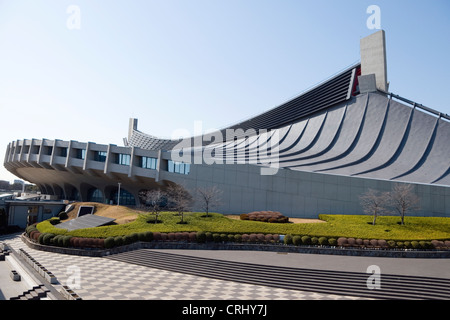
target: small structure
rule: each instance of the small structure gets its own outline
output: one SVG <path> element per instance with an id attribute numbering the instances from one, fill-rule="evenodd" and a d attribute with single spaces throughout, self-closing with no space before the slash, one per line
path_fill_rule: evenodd
<path id="1" fill-rule="evenodd" d="M 91 228 L 106 225 L 113 222 L 116 219 L 105 217 L 90 214 L 88 215 L 84 215 L 80 217 L 55 225 L 55 227 L 63 229 L 67 229 L 69 231 L 77 230 L 78 229 Z"/>

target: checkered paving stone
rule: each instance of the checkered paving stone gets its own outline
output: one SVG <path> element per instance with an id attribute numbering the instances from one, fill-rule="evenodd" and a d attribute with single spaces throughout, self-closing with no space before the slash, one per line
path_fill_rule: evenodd
<path id="1" fill-rule="evenodd" d="M 358 297 L 334 295 L 283 289 L 207 278 L 162 270 L 96 257 L 85 257 L 60 254 L 41 251 L 29 248 L 22 241 L 19 236 L 2 240 L 17 250 L 22 248 L 55 275 L 61 285 L 68 285 L 84 300 L 232 300 L 334 300 L 338 299 L 349 300 L 359 299 Z M 78 271 L 79 287 L 73 280 Z"/>

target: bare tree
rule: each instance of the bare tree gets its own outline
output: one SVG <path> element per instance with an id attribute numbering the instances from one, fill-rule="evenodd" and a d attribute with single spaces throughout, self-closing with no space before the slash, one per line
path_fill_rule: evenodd
<path id="1" fill-rule="evenodd" d="M 165 199 L 165 192 L 164 192 L 160 189 L 153 189 L 151 190 L 145 191 L 140 194 L 140 197 L 144 203 L 150 210 L 155 216 L 155 224 L 158 223 L 158 219 L 159 213 L 161 210 L 161 206 Z"/>
<path id="2" fill-rule="evenodd" d="M 209 211 L 214 208 L 220 205 L 221 203 L 221 199 L 222 191 L 214 185 L 215 186 L 209 187 L 197 188 L 198 199 L 201 203 L 201 205 L 206 214 L 206 217 L 210 216 L 209 215 Z"/>
<path id="3" fill-rule="evenodd" d="M 372 224 L 375 225 L 377 216 L 385 212 L 387 203 L 389 198 L 388 193 L 382 193 L 378 191 L 371 189 L 367 189 L 369 190 L 360 197 L 360 202 L 362 206 L 365 213 L 373 216 L 373 220 Z"/>
<path id="4" fill-rule="evenodd" d="M 390 204 L 395 211 L 400 214 L 401 218 L 401 225 L 404 225 L 404 218 L 406 213 L 410 212 L 419 208 L 419 198 L 413 191 L 413 185 L 409 184 L 395 184 L 392 190 L 389 194 L 389 198 Z"/>
<path id="5" fill-rule="evenodd" d="M 186 189 L 186 188 L 181 185 L 177 184 L 172 184 L 166 189 L 169 205 L 176 211 L 177 211 L 181 218 L 180 223 L 185 223 L 184 218 L 184 212 L 189 211 L 192 204 L 192 197 L 190 193 Z"/>

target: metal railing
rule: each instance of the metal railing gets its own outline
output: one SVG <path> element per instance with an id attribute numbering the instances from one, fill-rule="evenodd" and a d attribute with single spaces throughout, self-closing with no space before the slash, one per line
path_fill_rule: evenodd
<path id="1" fill-rule="evenodd" d="M 410 100 L 402 97 L 396 94 L 387 92 L 383 92 L 387 94 L 392 98 L 394 98 L 407 103 L 411 105 L 415 108 L 418 108 L 435 115 L 439 117 L 439 118 L 443 118 L 450 121 L 450 117 L 449 115 L 430 108 L 423 105 Z"/>

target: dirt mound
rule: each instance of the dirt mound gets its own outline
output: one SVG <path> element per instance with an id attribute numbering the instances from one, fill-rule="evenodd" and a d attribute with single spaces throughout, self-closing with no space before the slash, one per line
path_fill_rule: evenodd
<path id="1" fill-rule="evenodd" d="M 77 217 L 78 211 L 80 206 L 94 206 L 94 214 L 100 216 L 116 219 L 114 223 L 122 224 L 134 221 L 137 218 L 138 214 L 131 209 L 124 206 L 110 205 L 92 202 L 77 202 L 73 203 L 72 202 L 73 208 L 68 214 L 68 218 L 63 221 L 68 221 Z"/>

